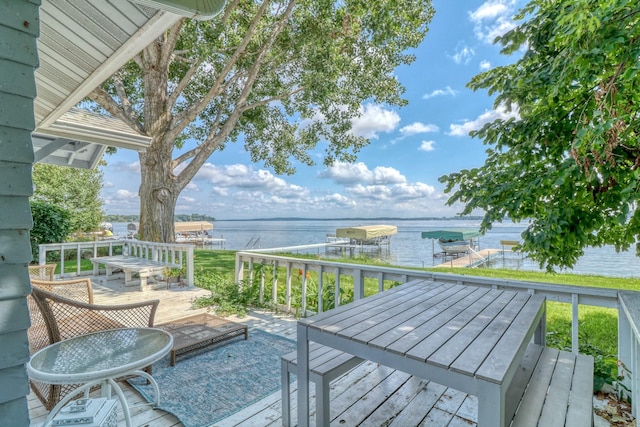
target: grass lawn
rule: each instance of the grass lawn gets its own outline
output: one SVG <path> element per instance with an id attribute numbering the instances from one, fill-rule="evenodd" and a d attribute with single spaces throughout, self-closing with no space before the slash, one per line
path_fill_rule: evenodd
<path id="1" fill-rule="evenodd" d="M 239 293 L 234 283 L 235 257 L 236 251 L 226 250 L 210 250 L 196 249 L 195 253 L 194 268 L 197 285 L 212 291 L 212 298 L 200 303 L 229 307 L 233 309 L 256 303 L 256 294 L 251 295 Z M 555 274 L 517 270 L 445 268 L 435 268 L 415 269 L 473 276 L 491 277 L 525 281 L 629 290 L 640 290 L 640 279 L 632 278 L 615 278 L 599 276 L 562 273 Z M 617 354 L 617 310 L 586 306 L 581 306 L 579 315 L 580 325 L 580 350 L 610 360 Z M 571 349 L 571 305 L 562 303 L 547 302 L 547 320 L 548 342 L 551 346 Z M 284 303 L 284 267 L 273 272 L 270 266 L 265 266 L 266 281 L 270 284 L 274 273 L 278 277 L 280 303 Z M 333 277 L 328 275 L 323 279 L 325 284 L 323 298 L 325 310 L 331 307 L 333 298 Z M 300 306 L 300 285 L 303 278 L 293 273 L 292 282 L 292 293 L 293 307 Z M 341 276 L 341 289 L 346 303 L 351 297 L 353 290 L 353 279 L 349 276 Z M 330 259 L 332 261 L 403 268 L 369 260 L 363 257 L 352 259 Z M 378 285 L 376 279 L 366 279 L 365 284 L 365 295 L 376 294 Z M 313 295 L 314 287 L 318 280 L 317 272 L 308 272 L 307 278 L 308 292 Z M 77 260 L 65 261 L 65 272 L 76 272 Z M 84 258 L 80 263 L 83 271 L 92 269 L 92 264 Z M 289 254 L 283 254 L 290 257 L 318 259 L 315 255 L 305 256 Z M 312 308 L 318 301 L 309 301 L 308 303 Z M 394 282 L 385 283 L 385 287 L 393 286 Z M 58 264 L 57 273 L 61 270 Z"/>
<path id="2" fill-rule="evenodd" d="M 526 281 L 608 288 L 614 289 L 635 290 L 640 289 L 640 279 L 632 278 L 616 278 L 588 275 L 582 275 L 563 273 L 553 274 L 541 272 L 532 272 L 516 270 L 444 268 L 427 268 L 423 270 L 473 276 L 492 277 Z M 607 354 L 617 354 L 617 310 L 611 309 L 583 306 L 580 309 L 580 339 L 584 344 L 595 345 Z M 549 302 L 547 312 L 547 324 L 550 338 L 557 345 L 561 344 L 570 347 L 571 316 L 571 306 L 568 304 Z M 235 267 L 235 251 L 221 250 L 196 250 L 196 271 L 213 271 L 232 280 Z M 364 257 L 355 259 L 330 259 L 334 261 L 375 265 Z M 365 294 L 371 294 L 377 292 L 377 280 L 372 280 L 365 283 Z M 344 275 L 341 279 L 341 284 L 347 288 L 352 281 Z M 316 272 L 311 272 L 308 278 L 312 286 L 317 280 Z M 293 283 L 294 287 L 299 280 L 294 273 Z M 291 257 L 306 258 L 305 256 L 286 254 Z M 387 263 L 378 265 L 390 267 Z M 311 258 L 317 258 L 314 254 Z"/>

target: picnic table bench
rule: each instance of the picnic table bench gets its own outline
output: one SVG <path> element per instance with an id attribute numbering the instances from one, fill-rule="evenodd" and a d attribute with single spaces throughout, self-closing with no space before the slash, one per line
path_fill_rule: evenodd
<path id="1" fill-rule="evenodd" d="M 125 275 L 125 285 L 129 286 L 137 284 L 132 279 L 132 274 L 136 272 L 139 276 L 141 289 L 145 289 L 147 285 L 147 279 L 151 276 L 163 274 L 167 268 L 182 268 L 179 264 L 156 261 L 134 256 L 119 255 L 93 258 L 90 259 L 94 266 L 94 275 L 99 275 L 99 265 L 104 265 L 106 270 L 107 281 L 115 270 L 121 269 Z"/>

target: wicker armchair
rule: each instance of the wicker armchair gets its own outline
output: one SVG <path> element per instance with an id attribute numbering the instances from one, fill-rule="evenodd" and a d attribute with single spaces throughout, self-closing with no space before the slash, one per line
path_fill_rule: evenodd
<path id="1" fill-rule="evenodd" d="M 83 302 L 67 297 L 74 292 L 78 295 L 78 290 L 82 287 L 74 283 L 36 281 L 32 279 L 33 288 L 29 300 L 31 316 L 31 326 L 28 331 L 31 354 L 50 344 L 79 335 L 107 329 L 126 327 L 148 327 L 153 326 L 155 314 L 160 300 L 155 300 L 139 303 L 111 306 L 92 304 L 92 294 L 90 280 L 85 279 Z M 30 380 L 31 388 L 41 401 L 47 410 L 51 410 L 62 398 L 80 385 L 52 385 Z M 73 280 L 68 282 L 79 282 L 79 280 Z M 75 290 L 70 291 L 75 285 Z"/>
<path id="2" fill-rule="evenodd" d="M 54 279 L 54 275 L 57 264 L 55 263 L 49 263 L 51 264 L 37 265 L 29 265 L 28 268 L 30 277 L 34 279 L 44 280 L 48 280 L 53 281 Z"/>

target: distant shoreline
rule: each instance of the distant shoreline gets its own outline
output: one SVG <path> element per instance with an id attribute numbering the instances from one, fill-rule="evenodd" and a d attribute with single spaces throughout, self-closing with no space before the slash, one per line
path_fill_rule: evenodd
<path id="1" fill-rule="evenodd" d="M 480 216 L 471 216 L 467 217 L 388 217 L 375 217 L 371 218 L 363 217 L 348 217 L 326 218 L 314 218 L 292 217 L 261 218 L 245 219 L 216 219 L 216 221 L 411 221 L 422 220 L 427 221 L 431 220 L 435 221 L 452 220 L 481 220 L 484 218 Z"/>
<path id="2" fill-rule="evenodd" d="M 287 217 L 262 218 L 232 219 L 209 219 L 209 221 L 241 222 L 254 221 L 443 221 L 466 220 L 482 220 L 483 216 L 470 216 L 460 217 L 375 217 L 371 218 L 365 217 L 348 217 L 326 218 Z M 138 216 L 126 215 L 109 214 L 105 216 L 105 221 L 114 222 L 132 222 L 139 221 Z M 129 219 L 125 221 L 118 221 L 117 218 L 127 217 Z"/>

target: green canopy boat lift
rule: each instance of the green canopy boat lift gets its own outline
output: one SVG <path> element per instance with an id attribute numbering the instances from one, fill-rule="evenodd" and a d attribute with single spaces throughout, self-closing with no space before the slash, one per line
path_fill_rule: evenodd
<path id="1" fill-rule="evenodd" d="M 445 229 L 422 232 L 422 238 L 432 239 L 432 249 L 433 257 L 441 256 L 448 257 L 446 256 L 457 257 L 479 248 L 479 238 L 481 234 L 479 231 L 472 229 Z M 437 253 L 435 250 L 435 242 L 437 241 L 442 251 Z"/>

